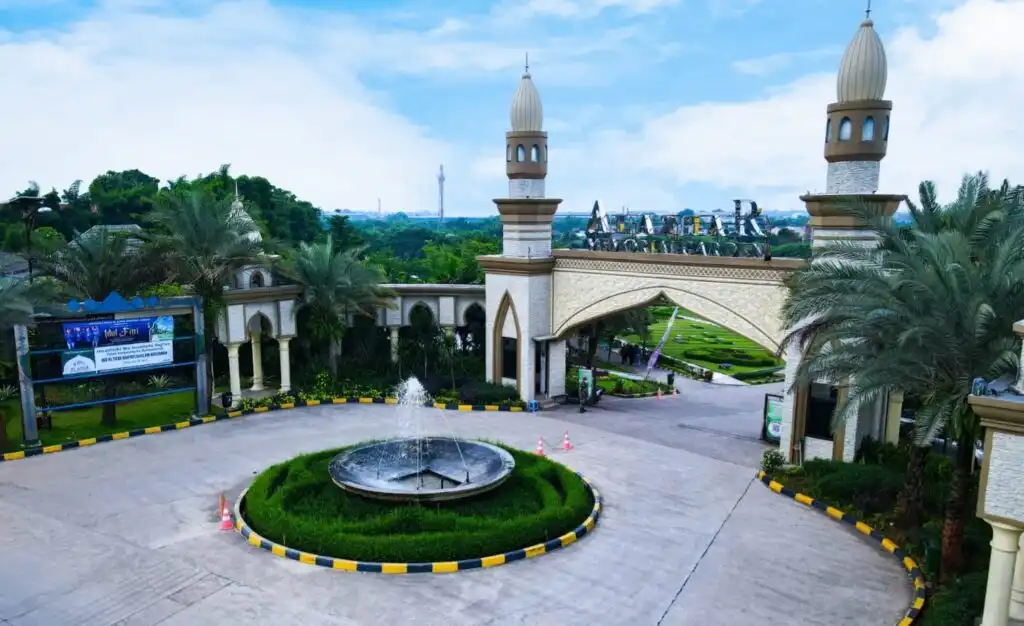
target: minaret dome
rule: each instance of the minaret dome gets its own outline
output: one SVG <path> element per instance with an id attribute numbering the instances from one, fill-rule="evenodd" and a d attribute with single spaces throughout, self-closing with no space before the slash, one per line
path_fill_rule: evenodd
<path id="1" fill-rule="evenodd" d="M 541 132 L 543 125 L 543 109 L 539 93 L 531 78 L 528 63 L 512 100 L 510 112 L 511 130 L 515 132 Z"/>
<path id="2" fill-rule="evenodd" d="M 528 55 L 524 72 L 512 100 L 510 111 L 511 130 L 506 133 L 506 173 L 509 180 L 509 198 L 544 198 L 544 182 L 547 172 L 548 146 L 547 135 L 543 130 L 543 111 L 539 92 L 530 77 Z"/>
<path id="3" fill-rule="evenodd" d="M 872 19 L 864 19 L 843 55 L 837 78 L 837 92 L 838 102 L 844 103 L 848 102 L 870 100 L 879 101 L 883 99 L 887 80 L 887 60 L 885 50 L 881 40 L 874 28 Z"/>

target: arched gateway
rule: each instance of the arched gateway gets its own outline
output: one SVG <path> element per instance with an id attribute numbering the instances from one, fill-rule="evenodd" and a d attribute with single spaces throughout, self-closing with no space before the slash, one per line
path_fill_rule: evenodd
<path id="1" fill-rule="evenodd" d="M 502 254 L 478 257 L 485 272 L 487 379 L 516 387 L 524 400 L 554 398 L 565 394 L 566 337 L 581 326 L 612 313 L 636 307 L 663 297 L 776 352 L 784 335 L 780 314 L 785 295 L 784 278 L 807 261 L 796 259 L 764 259 L 568 250 L 552 250 L 552 221 L 561 200 L 546 198 L 547 142 L 540 98 L 529 73 L 525 72 L 512 101 L 510 131 L 506 133 L 508 197 L 494 200 L 503 226 Z M 852 201 L 875 207 L 880 215 L 892 216 L 904 196 L 876 194 L 880 162 L 885 155 L 891 102 L 883 100 L 886 76 L 884 50 L 870 20 L 865 20 L 844 56 L 838 82 L 838 102 L 827 107 L 825 156 L 828 166 L 826 193 L 802 196 L 810 217 L 813 248 L 835 240 L 871 245 L 875 235 L 845 209 Z M 786 352 L 786 380 L 780 428 L 780 450 L 790 463 L 813 457 L 852 459 L 860 440 L 870 437 L 892 441 L 898 438 L 901 396 L 898 390 L 871 406 L 862 406 L 858 416 L 833 433 L 830 412 L 842 390 L 825 384 L 795 385 L 795 373 L 802 356 L 793 345 Z M 875 120 L 884 120 L 884 132 L 875 132 Z"/>

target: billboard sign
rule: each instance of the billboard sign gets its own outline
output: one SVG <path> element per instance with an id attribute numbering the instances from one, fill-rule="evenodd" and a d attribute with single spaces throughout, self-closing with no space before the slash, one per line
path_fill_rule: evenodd
<path id="1" fill-rule="evenodd" d="M 63 375 L 99 374 L 121 370 L 167 365 L 173 363 L 174 316 L 164 316 L 118 320 L 88 320 L 63 323 L 63 333 L 67 349 L 62 355 Z"/>

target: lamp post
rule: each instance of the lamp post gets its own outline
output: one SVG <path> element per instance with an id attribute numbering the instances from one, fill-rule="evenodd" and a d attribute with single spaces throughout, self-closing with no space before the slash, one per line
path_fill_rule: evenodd
<path id="1" fill-rule="evenodd" d="M 44 198 L 37 196 L 31 196 L 21 195 L 9 200 L 8 205 L 18 211 L 25 227 L 26 258 L 28 267 L 29 280 L 31 283 L 34 279 L 33 273 L 32 252 L 32 240 L 31 236 L 38 214 L 50 212 L 51 208 L 43 206 Z"/>

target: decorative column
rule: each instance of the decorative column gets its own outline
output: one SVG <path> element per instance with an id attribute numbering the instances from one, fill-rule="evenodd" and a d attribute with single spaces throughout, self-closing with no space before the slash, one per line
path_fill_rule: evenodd
<path id="1" fill-rule="evenodd" d="M 263 380 L 262 353 L 261 345 L 262 333 L 258 332 L 251 332 L 251 344 L 253 368 L 253 382 L 250 390 L 256 392 L 264 390 Z"/>
<path id="2" fill-rule="evenodd" d="M 1011 592 L 1009 613 L 1009 617 L 1015 620 L 1024 621 L 1024 555 L 1024 534 L 1022 534 L 1016 559 L 1016 563 Z"/>
<path id="3" fill-rule="evenodd" d="M 390 341 L 391 359 L 393 363 L 397 363 L 399 359 L 398 353 L 399 343 L 399 332 L 400 328 L 396 326 L 389 327 L 390 337 Z"/>
<path id="4" fill-rule="evenodd" d="M 1012 584 L 1022 530 L 999 522 L 988 521 L 993 530 L 993 537 L 990 544 L 991 548 L 990 562 L 983 614 L 981 626 L 1007 626 L 1008 622 Z"/>
<path id="5" fill-rule="evenodd" d="M 994 395 L 982 381 L 976 381 L 974 392 L 982 395 L 971 395 L 968 400 L 971 408 L 979 418 L 984 431 L 984 449 L 977 508 L 977 514 L 994 528 L 982 626 L 1007 626 L 1009 615 L 1024 616 L 1024 565 L 1020 564 L 1020 544 L 1024 527 L 1024 493 L 1021 489 L 1021 469 L 1024 465 L 1024 397 L 1009 390 Z M 1018 321 L 1012 328 L 1018 336 L 1024 336 L 1024 321 Z"/>
<path id="6" fill-rule="evenodd" d="M 239 353 L 240 343 L 229 343 L 227 346 L 228 352 L 230 387 L 233 398 L 232 407 L 236 406 L 240 403 L 242 396 L 239 361 Z"/>
<path id="7" fill-rule="evenodd" d="M 290 362 L 289 343 L 292 337 L 278 337 L 277 341 L 279 345 L 280 375 L 280 392 L 285 393 L 291 390 L 290 373 Z"/>

